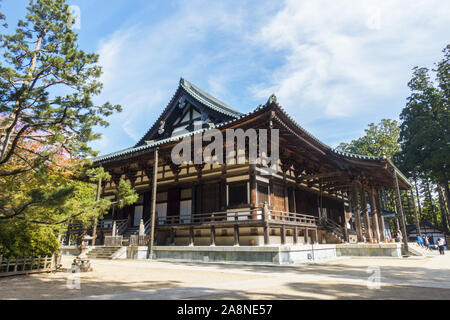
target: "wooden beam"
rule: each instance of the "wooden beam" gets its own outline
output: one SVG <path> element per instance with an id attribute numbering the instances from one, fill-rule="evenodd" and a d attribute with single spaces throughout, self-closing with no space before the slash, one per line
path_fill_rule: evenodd
<path id="1" fill-rule="evenodd" d="M 373 228 L 373 235 L 374 239 L 378 242 L 380 242 L 380 235 L 378 221 L 378 211 L 376 206 L 375 193 L 374 189 L 372 187 L 369 192 L 370 199 L 370 205 L 372 214 Z"/>
<path id="2" fill-rule="evenodd" d="M 309 230 L 310 229 L 306 228 L 304 230 L 304 240 L 305 244 L 308 244 L 309 242 L 309 236 L 308 234 Z"/>
<path id="3" fill-rule="evenodd" d="M 355 227 L 356 225 L 357 238 L 358 242 L 362 242 L 363 240 L 362 233 L 362 229 L 360 213 L 360 204 L 359 206 L 357 187 L 356 183 L 353 184 L 352 193 L 352 199 L 355 218 Z"/>
<path id="4" fill-rule="evenodd" d="M 298 227 L 296 226 L 294 226 L 293 233 L 293 244 L 296 245 L 298 244 Z"/>
<path id="5" fill-rule="evenodd" d="M 171 228 L 170 231 L 170 245 L 173 245 L 171 246 L 175 245 L 175 232 L 174 228 Z"/>
<path id="6" fill-rule="evenodd" d="M 153 174 L 152 189 L 152 201 L 151 222 L 150 234 L 149 245 L 149 258 L 153 260 L 153 250 L 155 235 L 155 231 L 156 209 L 156 202 L 157 186 L 158 164 L 158 148 L 156 148 L 154 152 Z"/>
<path id="7" fill-rule="evenodd" d="M 210 246 L 215 246 L 215 226 L 211 226 L 210 231 Z"/>
<path id="8" fill-rule="evenodd" d="M 363 214 L 364 221 L 366 229 L 366 240 L 372 240 L 373 238 L 371 229 L 371 225 L 368 212 L 366 195 L 364 187 L 361 187 L 360 192 L 361 199 L 361 203 Z"/>
<path id="9" fill-rule="evenodd" d="M 239 246 L 239 227 L 236 223 L 234 226 L 234 246 Z"/>
<path id="10" fill-rule="evenodd" d="M 283 224 L 280 229 L 281 244 L 283 245 L 286 244 L 286 232 L 285 225 Z"/>
<path id="11" fill-rule="evenodd" d="M 190 227 L 189 230 L 189 246 L 194 246 L 194 231 L 193 227 Z"/>
<path id="12" fill-rule="evenodd" d="M 397 174 L 395 168 L 392 171 L 395 188 L 397 211 L 399 215 L 400 221 L 400 226 L 402 234 L 404 246 L 404 249 L 407 253 L 408 249 L 408 239 L 406 231 L 406 227 L 401 198 L 398 180 Z"/>
<path id="13" fill-rule="evenodd" d="M 306 180 L 311 180 L 315 179 L 322 178 L 334 177 L 343 175 L 344 172 L 340 171 L 336 171 L 338 172 L 329 172 L 314 174 L 299 176 L 299 179 Z"/>
<path id="14" fill-rule="evenodd" d="M 377 203 L 376 203 L 379 214 L 379 225 L 380 239 L 381 241 L 385 241 L 384 229 L 385 229 L 384 219 L 382 213 L 383 207 L 382 202 L 381 189 L 378 189 L 377 192 Z"/>

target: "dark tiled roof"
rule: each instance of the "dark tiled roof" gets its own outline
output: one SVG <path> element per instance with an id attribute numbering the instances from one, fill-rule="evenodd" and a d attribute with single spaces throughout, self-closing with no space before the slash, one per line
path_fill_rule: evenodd
<path id="1" fill-rule="evenodd" d="M 170 100 L 168 104 L 164 109 L 158 118 L 146 133 L 134 147 L 144 146 L 147 136 L 151 133 L 149 132 L 155 131 L 157 127 L 166 114 L 168 113 L 169 107 L 175 103 L 175 99 L 182 92 L 184 92 L 200 103 L 209 108 L 215 111 L 225 115 L 231 118 L 235 118 L 239 117 L 243 114 L 236 110 L 199 88 L 183 78 L 180 78 L 179 85 L 177 89 Z"/>
<path id="2" fill-rule="evenodd" d="M 245 114 L 240 113 L 240 116 L 229 121 L 218 124 L 213 126 L 209 128 L 205 128 L 180 135 L 175 136 L 160 140 L 155 141 L 144 145 L 128 148 L 115 152 L 97 157 L 91 160 L 95 162 L 101 162 L 111 160 L 116 158 L 125 156 L 140 152 L 153 148 L 157 147 L 166 143 L 179 140 L 185 137 L 194 135 L 198 133 L 201 133 L 213 128 L 221 128 L 228 125 L 232 124 L 260 110 L 267 105 L 261 105 L 253 110 Z"/>
<path id="3" fill-rule="evenodd" d="M 250 112 L 243 114 L 217 99 L 181 77 L 178 88 L 167 107 L 155 123 L 152 128 L 159 122 L 167 109 L 173 102 L 180 90 L 183 90 L 192 97 L 208 107 L 231 117 L 231 120 L 218 124 L 210 128 L 220 128 L 234 123 L 258 111 L 275 103 L 282 113 L 301 131 L 309 137 L 324 149 L 338 156 L 350 159 L 360 160 L 387 161 L 396 171 L 400 175 L 402 179 L 410 185 L 409 181 L 393 163 L 392 161 L 384 156 L 378 157 L 355 154 L 341 151 L 332 148 L 321 141 L 297 123 L 277 102 L 276 96 L 272 94 L 265 105 L 260 105 Z M 184 137 L 208 130 L 206 127 L 205 129 L 199 130 L 182 135 L 167 138 L 149 143 L 143 144 L 145 137 L 151 129 L 147 133 L 135 147 L 125 149 L 112 153 L 94 158 L 93 162 L 101 162 L 147 150 L 164 144 L 170 142 L 179 140 Z"/>
<path id="4" fill-rule="evenodd" d="M 238 117 L 242 115 L 242 113 L 236 110 L 204 91 L 183 78 L 180 78 L 180 86 L 184 88 L 188 94 L 189 94 L 194 98 L 202 103 L 207 106 L 218 112 L 234 117 Z"/>

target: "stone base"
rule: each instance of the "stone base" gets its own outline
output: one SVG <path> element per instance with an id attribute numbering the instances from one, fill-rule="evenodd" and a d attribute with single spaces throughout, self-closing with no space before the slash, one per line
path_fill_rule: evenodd
<path id="1" fill-rule="evenodd" d="M 249 246 L 196 246 L 192 247 L 186 246 L 158 246 L 154 247 L 154 259 L 159 260 L 175 261 L 194 262 L 237 263 L 261 264 L 276 265 L 291 265 L 309 263 L 326 260 L 335 259 L 336 255 L 335 245 L 313 244 L 315 245 L 299 245 Z"/>
<path id="2" fill-rule="evenodd" d="M 399 243 L 382 243 L 378 244 L 356 243 L 357 244 L 349 243 L 344 244 L 336 244 L 336 252 L 337 256 L 373 256 L 396 257 L 402 257 L 402 245 Z"/>

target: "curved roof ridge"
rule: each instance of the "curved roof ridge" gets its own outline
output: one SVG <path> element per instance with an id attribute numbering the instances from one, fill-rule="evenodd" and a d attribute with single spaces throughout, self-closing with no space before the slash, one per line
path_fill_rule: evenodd
<path id="1" fill-rule="evenodd" d="M 242 113 L 216 98 L 210 94 L 183 78 L 180 78 L 180 85 L 190 94 L 194 97 L 200 100 L 206 105 L 210 107 L 219 112 L 221 112 L 231 116 L 236 117 L 242 115 Z"/>

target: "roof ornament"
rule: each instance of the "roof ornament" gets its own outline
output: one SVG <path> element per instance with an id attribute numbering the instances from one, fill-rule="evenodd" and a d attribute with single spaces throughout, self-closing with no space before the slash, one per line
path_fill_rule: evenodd
<path id="1" fill-rule="evenodd" d="M 269 98 L 266 104 L 269 105 L 273 103 L 277 104 L 277 96 L 276 98 L 275 94 L 272 94 Z"/>
<path id="2" fill-rule="evenodd" d="M 178 102 L 178 106 L 181 110 L 182 109 L 184 108 L 186 104 L 186 100 L 185 97 L 181 97 Z"/>
<path id="3" fill-rule="evenodd" d="M 204 123 L 208 122 L 209 120 L 208 116 L 206 112 L 202 111 L 201 116 L 201 121 Z"/>
<path id="4" fill-rule="evenodd" d="M 165 131 L 165 127 L 164 129 L 165 125 L 165 121 L 161 121 L 160 124 L 160 126 L 158 132 L 159 135 L 163 134 Z"/>

